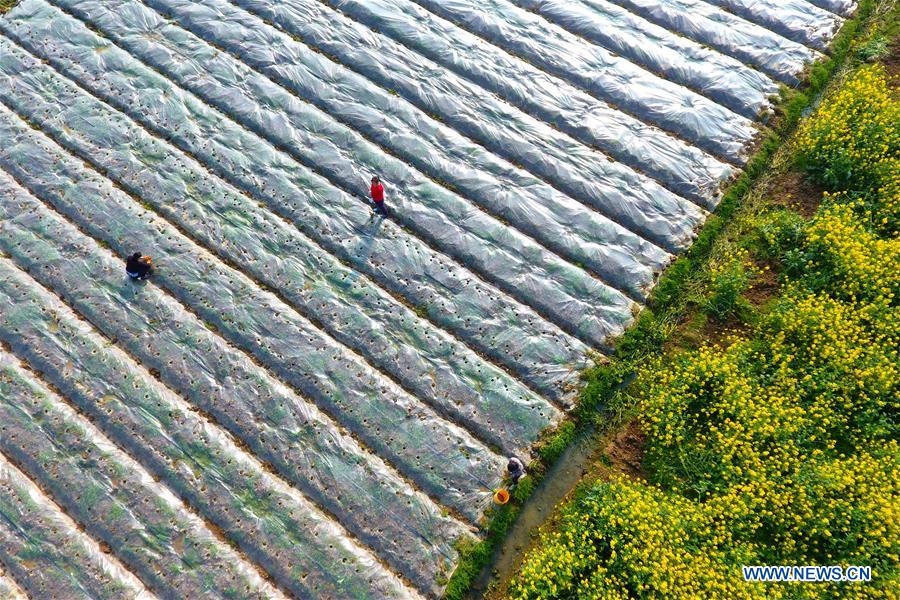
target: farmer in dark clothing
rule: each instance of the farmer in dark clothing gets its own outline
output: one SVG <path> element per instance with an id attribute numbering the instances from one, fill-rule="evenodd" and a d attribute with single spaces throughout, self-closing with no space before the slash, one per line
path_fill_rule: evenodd
<path id="1" fill-rule="evenodd" d="M 126 272 L 129 277 L 135 280 L 145 280 L 150 276 L 153 270 L 151 258 L 143 255 L 139 252 L 137 252 L 127 258 L 126 265 Z"/>
<path id="2" fill-rule="evenodd" d="M 370 190 L 372 199 L 374 204 L 374 212 L 387 217 L 388 213 L 384 203 L 384 188 L 377 176 L 373 176 L 371 182 L 371 186 Z"/>
<path id="3" fill-rule="evenodd" d="M 513 485 L 517 484 L 520 479 L 525 476 L 525 470 L 524 465 L 517 457 L 511 457 L 508 462 L 507 469 L 509 476 Z"/>

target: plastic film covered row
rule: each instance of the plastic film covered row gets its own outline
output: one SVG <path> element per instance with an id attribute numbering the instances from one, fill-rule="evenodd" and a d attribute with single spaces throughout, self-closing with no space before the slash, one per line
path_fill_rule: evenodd
<path id="1" fill-rule="evenodd" d="M 461 25 L 470 31 L 523 57 L 537 65 L 582 87 L 599 98 L 629 112 L 642 120 L 655 124 L 682 137 L 691 143 L 739 165 L 747 160 L 748 146 L 758 134 L 753 122 L 687 89 L 660 78 L 599 46 L 587 42 L 534 14 L 503 0 L 462 0 L 451 2 L 440 0 L 416 0 L 418 4 Z"/>
<path id="2" fill-rule="evenodd" d="M 6 429 L 0 438 L 0 451 L 18 464 L 94 537 L 102 541 L 152 589 L 164 596 L 202 596 L 231 588 L 249 598 L 268 598 L 280 596 L 225 543 L 221 541 L 166 488 L 158 484 L 149 474 L 46 388 L 13 373 L 0 395 L 0 420 Z M 24 288 L 28 284 L 0 263 L 0 302 L 31 299 L 27 291 L 9 293 L 10 284 Z M 133 591 L 134 582 L 112 581 L 99 589 L 100 596 L 113 597 Z M 88 569 L 96 562 L 112 562 L 92 548 Z M 15 318 L 14 310 L 2 310 L 6 320 Z"/>
<path id="3" fill-rule="evenodd" d="M 274 574 L 279 561 L 291 571 L 291 579 L 281 581 L 298 596 L 319 595 L 335 598 L 356 597 L 408 597 L 411 592 L 366 552 L 347 537 L 339 527 L 296 492 L 266 473 L 259 462 L 237 447 L 231 437 L 193 410 L 124 353 L 116 349 L 56 298 L 5 259 L 0 259 L 0 337 L 85 415 L 114 443 L 122 448 L 182 498 L 186 498 L 199 513 Z M 242 561 L 237 560 L 228 546 L 220 543 L 221 553 L 235 578 L 242 575 L 266 597 L 281 597 Z M 226 573 L 227 582 L 206 578 L 209 593 L 228 590 L 233 579 Z M 206 588 L 201 581 L 194 592 L 201 597 Z M 194 564 L 201 568 L 206 555 L 202 554 Z M 178 553 L 174 539 L 173 546 L 162 550 Z"/>
<path id="4" fill-rule="evenodd" d="M 265 199 L 268 207 L 289 220 L 330 252 L 371 277 L 379 284 L 406 298 L 409 303 L 426 312 L 431 319 L 464 340 L 468 344 L 510 367 L 544 393 L 554 398 L 572 380 L 573 370 L 563 365 L 579 366 L 584 347 L 525 307 L 481 281 L 466 269 L 449 260 L 389 221 L 371 220 L 359 200 L 336 189 L 292 160 L 277 169 L 266 168 L 267 158 L 274 155 L 258 142 L 252 149 L 253 161 L 248 160 L 248 145 L 253 137 L 241 137 L 239 147 L 233 150 L 220 142 L 220 131 L 230 128 L 227 121 L 214 122 L 198 131 L 196 121 L 180 120 L 170 123 L 174 138 L 203 154 L 210 143 L 217 156 L 203 155 L 222 162 L 259 196 Z M 184 108 L 159 92 L 153 101 L 139 105 L 147 114 L 166 119 L 183 114 Z M 526 269 L 516 269 L 517 291 L 528 291 L 537 276 Z M 613 305 L 606 309 L 599 300 L 592 308 L 600 315 L 609 310 L 607 319 L 631 320 Z M 154 53 L 172 57 L 164 59 L 173 65 L 180 63 L 179 56 L 159 44 Z M 39 22 L 34 3 L 26 2 L 15 13 L 29 9 L 29 20 Z M 104 56 L 110 49 L 108 44 L 88 53 Z M 258 167 L 266 170 L 267 176 L 263 181 L 256 175 Z M 216 134 L 211 141 L 197 134 L 210 131 Z M 328 147 L 320 143 L 312 147 L 323 154 Z M 577 308 L 578 303 L 568 302 L 562 305 L 571 310 Z M 314 127 L 330 127 L 326 121 L 319 120 Z M 191 113 L 203 113 L 204 106 L 191 108 Z M 106 28 L 109 20 L 98 17 L 98 21 Z M 593 327 L 596 319 L 587 321 L 586 327 Z M 624 322 L 613 327 L 620 332 Z M 497 253 L 491 252 L 485 255 L 493 259 Z M 165 28 L 166 33 L 178 28 Z M 71 66 L 72 73 L 81 71 Z"/>
<path id="5" fill-rule="evenodd" d="M 7 600 L 26 598 L 26 592 L 35 598 L 150 600 L 155 598 L 134 575 L 90 537 L 55 503 L 0 453 L 0 581 L 0 598 Z M 41 405 L 47 403 L 49 393 L 12 355 L 0 350 L 0 412 L 19 414 L 32 403 L 42 400 Z M 4 421 L 3 437 L 20 436 L 17 420 Z"/>
<path id="6" fill-rule="evenodd" d="M 368 360 L 389 372 L 418 396 L 473 428 L 486 438 L 512 452 L 559 418 L 556 410 L 517 381 L 423 319 L 413 311 L 318 247 L 289 223 L 274 216 L 251 198 L 208 175 L 201 166 L 183 158 L 170 176 L 186 182 L 198 181 L 191 193 L 164 199 L 151 188 L 143 195 L 184 227 L 193 227 L 193 234 L 265 283 L 327 329 L 339 341 L 361 352 Z M 141 100 L 146 97 L 150 83 L 131 84 L 135 68 L 123 68 L 122 86 L 108 86 L 120 80 L 114 77 L 89 79 L 97 71 L 85 73 L 86 85 L 105 92 L 105 97 L 141 110 Z M 92 46 L 57 45 L 48 42 L 41 44 L 42 55 L 58 60 L 71 55 L 96 55 Z M 102 132 L 108 147 L 135 143 L 146 151 L 147 145 L 138 143 L 148 134 L 133 127 L 117 128 L 123 134 L 117 139 L 110 130 Z M 81 72 L 67 60 L 60 65 L 68 74 Z M 238 210 L 246 217 L 239 221 L 221 216 Z M 176 92 L 165 86 L 159 94 L 176 99 Z M 79 66 L 90 62 L 87 58 L 74 63 Z M 44 40 L 54 39 L 49 35 L 39 35 Z M 174 108 L 161 112 L 172 115 Z M 114 61 L 107 57 L 106 66 Z"/>
<path id="7" fill-rule="evenodd" d="M 0 172 L 0 191 L 10 202 L 0 209 L 5 234 L 0 246 L 20 267 L 29 271 L 43 285 L 70 298 L 74 307 L 149 369 L 155 370 L 164 384 L 212 418 L 307 495 L 397 569 L 426 589 L 447 569 L 456 556 L 451 542 L 467 534 L 466 527 L 441 513 L 441 509 L 402 480 L 389 466 L 363 449 L 318 410 L 214 334 L 197 319 L 154 286 L 134 286 L 123 278 L 121 262 L 31 195 L 12 184 Z M 371 511 L 372 505 L 381 507 L 377 514 Z M 116 310 L 116 306 L 128 306 L 128 311 Z"/>
<path id="8" fill-rule="evenodd" d="M 671 31 L 677 32 L 755 67 L 785 83 L 796 85 L 800 83 L 800 77 L 806 65 L 820 58 L 821 54 L 814 50 L 701 0 L 612 0 L 615 2 Z"/>
<path id="9" fill-rule="evenodd" d="M 564 28 L 598 44 L 674 82 L 681 84 L 750 119 L 756 119 L 771 108 L 770 98 L 778 93 L 778 85 L 765 75 L 730 57 L 674 34 L 606 0 L 515 0 L 518 5 L 534 11 Z"/>
<path id="10" fill-rule="evenodd" d="M 429 493 L 463 513 L 476 515 L 480 505 L 489 501 L 489 491 L 501 472 L 504 461 L 463 429 L 442 418 L 327 335 L 272 294 L 259 288 L 253 281 L 193 243 L 170 224 L 56 148 L 40 143 L 39 135 L 0 110 L 0 129 L 8 143 L 0 152 L 0 164 L 12 167 L 34 193 L 49 201 L 92 236 L 107 243 L 122 257 L 137 247 L 151 249 L 160 263 L 154 281 L 188 306 L 227 339 L 256 357 L 281 379 L 293 385 Z M 141 177 L 156 178 L 164 186 L 164 172 L 150 172 L 135 170 Z M 65 109 L 79 111 L 79 103 Z M 66 194 L 74 184 L 77 194 Z"/>

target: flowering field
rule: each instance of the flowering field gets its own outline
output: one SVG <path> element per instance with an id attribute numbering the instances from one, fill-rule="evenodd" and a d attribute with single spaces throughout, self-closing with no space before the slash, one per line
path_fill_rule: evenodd
<path id="1" fill-rule="evenodd" d="M 747 316 L 745 330 L 722 343 L 664 355 L 640 368 L 634 394 L 648 437 L 644 462 L 651 478 L 647 483 L 621 479 L 584 486 L 564 510 L 559 522 L 527 557 L 512 587 L 515 598 L 714 597 L 893 597 L 900 582 L 900 478 L 897 418 L 900 394 L 900 242 L 896 207 L 900 196 L 900 93 L 880 66 L 865 66 L 852 73 L 802 125 L 791 148 L 799 168 L 826 190 L 819 212 L 807 220 L 784 207 L 762 212 L 732 258 L 752 272 L 751 259 L 775 265 L 781 276 L 781 294 Z M 864 584 L 745 584 L 740 567 L 751 565 L 871 565 L 874 580 Z M 721 292 L 719 281 L 734 269 L 713 267 L 710 272 L 712 297 Z"/>
<path id="2" fill-rule="evenodd" d="M 565 419 L 578 395 L 579 373 L 631 325 L 664 269 L 688 249 L 722 199 L 723 188 L 747 165 L 783 86 L 797 84 L 856 7 L 846 0 L 799 0 L 761 11 L 756 0 L 696 3 L 678 0 L 647 2 L 490 0 L 23 0 L 2 2 L 0 36 L 0 587 L 39 597 L 417 598 L 442 596 L 464 549 L 484 535 L 484 517 L 511 454 L 530 461 L 535 442 Z M 153 256 L 154 274 L 147 282 L 128 281 L 122 260 L 136 251 Z M 388 218 L 372 214 L 370 180 L 377 174 L 386 188 Z"/>

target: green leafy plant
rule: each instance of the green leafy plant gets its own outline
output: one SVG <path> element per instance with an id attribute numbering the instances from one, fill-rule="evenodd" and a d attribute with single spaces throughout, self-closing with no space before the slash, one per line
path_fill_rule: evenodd
<path id="1" fill-rule="evenodd" d="M 710 271 L 709 294 L 703 302 L 703 309 L 706 314 L 717 319 L 722 320 L 739 316 L 747 310 L 748 304 L 743 295 L 750 286 L 755 270 L 748 261 L 746 251 L 729 258 L 725 263 L 713 266 Z"/>

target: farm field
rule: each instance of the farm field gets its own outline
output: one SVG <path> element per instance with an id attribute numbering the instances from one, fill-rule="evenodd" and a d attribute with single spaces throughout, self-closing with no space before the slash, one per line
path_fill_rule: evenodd
<path id="1" fill-rule="evenodd" d="M 579 394 L 579 375 L 633 323 L 662 271 L 690 244 L 763 135 L 781 86 L 797 85 L 856 7 L 845 0 L 581 0 L 577 1 L 477 0 L 23 0 L 0 17 L 0 591 L 4 597 L 439 598 L 460 558 L 460 542 L 475 541 L 511 454 L 528 461 L 535 441 L 566 418 Z M 124 257 L 138 250 L 153 257 L 155 272 L 147 282 L 131 282 L 124 273 Z M 385 183 L 389 217 L 374 216 L 367 200 L 373 174 Z"/>

